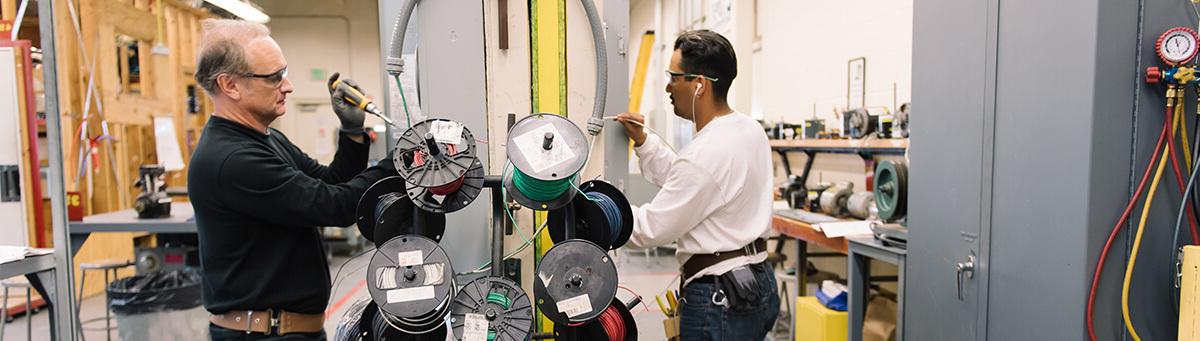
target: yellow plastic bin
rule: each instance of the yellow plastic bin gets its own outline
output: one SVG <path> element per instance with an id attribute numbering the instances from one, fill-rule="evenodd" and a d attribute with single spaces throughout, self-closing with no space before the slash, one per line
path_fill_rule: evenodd
<path id="1" fill-rule="evenodd" d="M 797 298 L 794 326 L 796 341 L 843 341 L 848 340 L 848 317 L 847 312 L 841 312 L 828 309 L 818 302 L 817 297 L 807 296 L 801 296 Z"/>

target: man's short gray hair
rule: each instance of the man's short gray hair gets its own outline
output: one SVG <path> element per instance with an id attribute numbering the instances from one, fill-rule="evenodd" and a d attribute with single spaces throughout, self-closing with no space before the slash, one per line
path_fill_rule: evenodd
<path id="1" fill-rule="evenodd" d="M 218 93 L 217 77 L 222 74 L 244 75 L 252 72 L 245 58 L 245 46 L 249 41 L 269 35 L 271 31 L 264 25 L 241 20 L 221 19 L 207 19 L 202 21 L 202 31 L 195 75 L 195 79 L 210 96 Z"/>

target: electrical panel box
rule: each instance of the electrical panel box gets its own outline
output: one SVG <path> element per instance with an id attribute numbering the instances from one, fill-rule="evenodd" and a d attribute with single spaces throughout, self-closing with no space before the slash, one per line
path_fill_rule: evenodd
<path id="1" fill-rule="evenodd" d="M 1179 340 L 1200 340 L 1200 314 L 1196 313 L 1194 309 L 1200 308 L 1200 246 L 1188 245 L 1183 248 L 1182 263 L 1179 274 L 1180 293 L 1179 316 Z"/>

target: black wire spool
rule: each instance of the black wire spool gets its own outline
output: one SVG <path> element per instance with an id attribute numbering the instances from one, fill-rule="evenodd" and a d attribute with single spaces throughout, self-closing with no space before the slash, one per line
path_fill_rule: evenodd
<path id="1" fill-rule="evenodd" d="M 425 334 L 443 326 L 455 293 L 454 271 L 447 254 L 434 240 L 416 235 L 403 235 L 389 240 L 378 247 L 369 264 L 367 274 L 367 287 L 372 300 L 379 306 L 380 314 L 391 327 L 407 334 Z"/>
<path id="2" fill-rule="evenodd" d="M 556 243 L 566 240 L 565 232 L 567 228 L 565 218 L 567 214 L 566 210 L 572 210 L 575 218 L 574 229 L 574 237 L 590 241 L 607 250 L 614 250 L 624 245 L 630 238 L 633 228 L 633 219 L 631 206 L 623 193 L 614 186 L 602 180 L 593 180 L 582 183 L 579 187 L 585 195 L 576 195 L 569 206 L 550 211 L 548 218 L 550 237 Z M 600 198 L 592 193 L 600 193 L 615 205 L 605 207 L 593 200 Z M 619 216 L 615 225 L 611 220 L 614 216 Z M 607 211 L 615 208 L 617 211 Z"/>
<path id="3" fill-rule="evenodd" d="M 468 173 L 474 165 L 479 163 L 476 156 L 475 139 L 469 130 L 461 123 L 445 119 L 429 119 L 416 124 L 404 132 L 399 138 L 393 154 L 393 161 L 398 172 L 411 185 L 427 189 L 441 195 L 457 192 L 461 187 L 468 187 L 466 183 Z M 469 202 L 479 195 L 479 190 L 465 192 L 461 197 L 456 198 L 455 203 Z M 447 206 L 438 201 L 428 205 L 420 204 L 424 209 L 427 205 L 445 211 L 450 208 L 458 209 L 466 204 Z M 474 188 L 482 188 L 481 175 Z"/>
<path id="4" fill-rule="evenodd" d="M 422 235 L 439 242 L 445 231 L 445 215 L 416 209 L 413 203 L 404 193 L 405 182 L 400 176 L 392 176 L 380 180 L 367 189 L 359 201 L 356 209 L 357 225 L 362 235 L 369 240 L 377 244 L 401 235 L 416 233 L 413 216 L 414 211 L 419 211 L 422 228 Z"/>
<path id="5" fill-rule="evenodd" d="M 530 299 L 517 283 L 502 277 L 489 277 L 477 278 L 461 289 L 455 298 L 451 308 L 450 324 L 456 340 L 479 340 L 479 334 L 463 335 L 469 331 L 480 332 L 480 329 L 486 329 L 486 340 L 511 341 L 523 341 L 529 338 L 533 330 L 534 314 Z M 466 324 L 472 323 L 473 327 Z"/>
<path id="6" fill-rule="evenodd" d="M 423 334 L 408 334 L 391 327 L 382 315 L 378 313 L 378 309 L 374 309 L 371 320 L 363 320 L 368 322 L 363 323 L 369 323 L 370 331 L 361 339 L 364 341 L 442 341 L 447 339 L 448 331 L 444 326 Z M 370 308 L 376 308 L 373 304 Z M 364 313 L 364 319 L 366 318 Z"/>
<path id="7" fill-rule="evenodd" d="M 876 167 L 874 176 L 875 186 L 873 190 L 875 198 L 875 202 L 880 218 L 886 221 L 892 221 L 904 218 L 906 214 L 907 198 L 907 167 L 903 162 L 887 160 L 883 160 Z"/>
<path id="8" fill-rule="evenodd" d="M 582 130 L 566 117 L 548 113 L 539 113 L 522 118 L 509 129 L 506 151 L 512 165 L 503 176 L 505 180 L 504 186 L 507 194 L 523 206 L 538 210 L 552 210 L 563 206 L 570 202 L 576 192 L 574 186 L 567 186 L 559 196 L 546 200 L 532 198 L 519 190 L 514 181 L 514 173 L 519 172 L 532 180 L 548 182 L 568 181 L 579 172 L 587 161 L 589 151 L 588 141 Z"/>
<path id="9" fill-rule="evenodd" d="M 477 198 L 483 188 L 485 173 L 482 163 L 476 158 L 471 166 L 462 178 L 461 182 L 455 182 L 449 185 L 431 188 L 419 186 L 412 183 L 407 183 L 407 193 L 412 202 L 423 210 L 436 213 L 448 213 L 457 211 L 467 206 Z"/>
<path id="10" fill-rule="evenodd" d="M 553 322 L 566 325 L 587 322 L 599 316 L 617 294 L 617 274 L 615 266 L 604 249 L 588 241 L 576 239 L 571 239 L 554 245 L 543 257 L 537 268 L 534 283 L 534 292 L 539 310 Z"/>
<path id="11" fill-rule="evenodd" d="M 575 332 L 576 339 L 583 340 L 613 340 L 636 341 L 638 333 L 636 322 L 629 308 L 617 298 L 613 298 L 605 312 L 598 318 L 580 325 L 555 325 L 556 336 L 568 332 Z"/>

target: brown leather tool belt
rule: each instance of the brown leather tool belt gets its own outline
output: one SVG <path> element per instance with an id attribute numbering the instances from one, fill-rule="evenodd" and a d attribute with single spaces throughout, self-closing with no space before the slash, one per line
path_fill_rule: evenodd
<path id="1" fill-rule="evenodd" d="M 284 335 L 294 333 L 317 333 L 323 330 L 324 314 L 305 314 L 282 311 L 267 310 L 263 311 L 234 310 L 221 314 L 215 314 L 210 317 L 210 322 L 215 325 L 230 330 L 244 331 L 248 333 L 255 332 L 270 335 Z"/>

